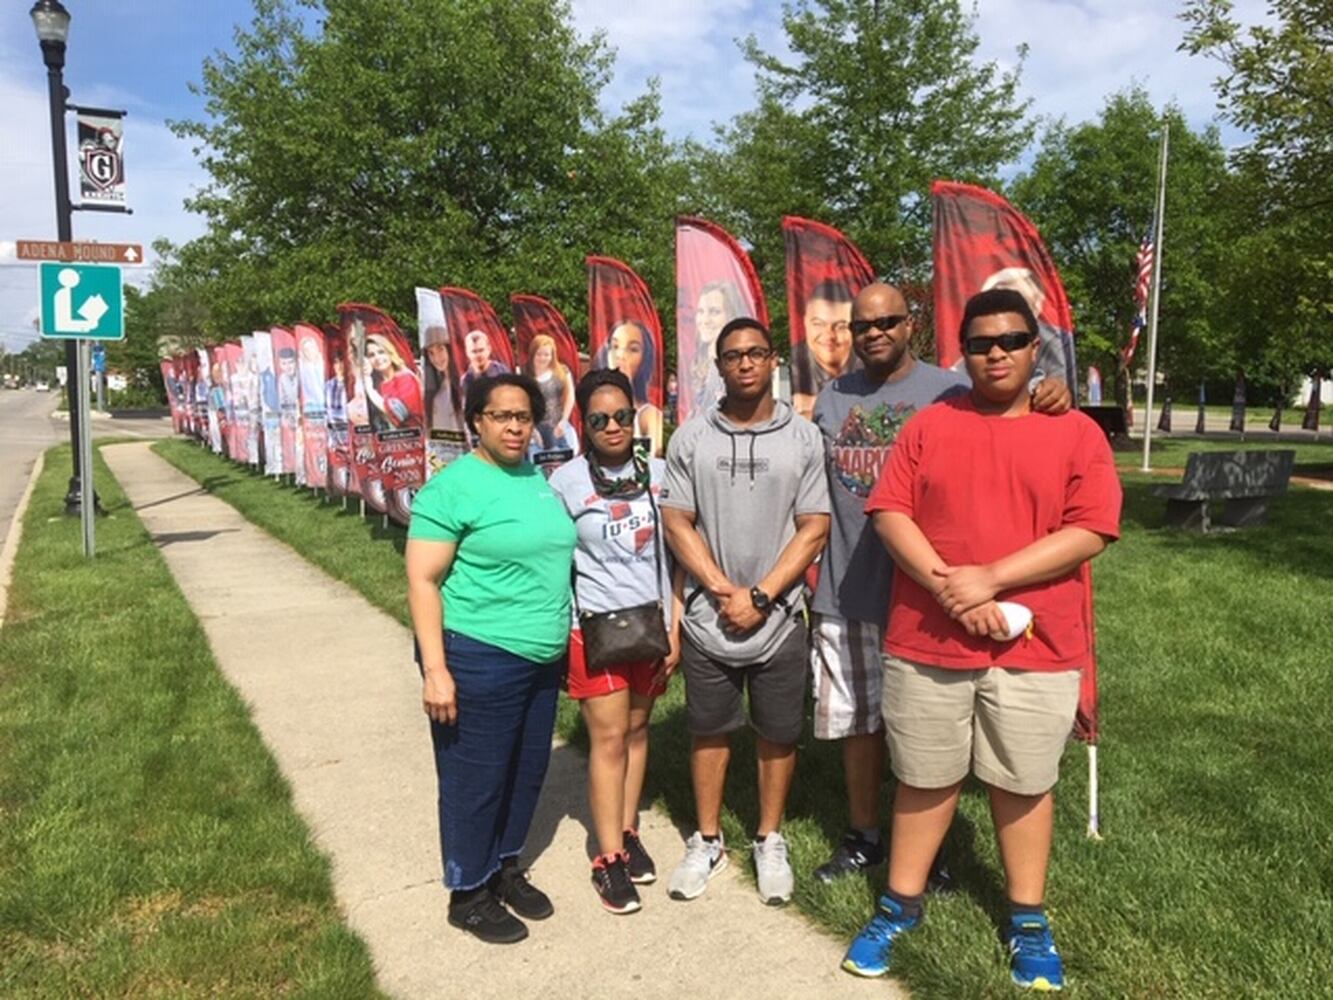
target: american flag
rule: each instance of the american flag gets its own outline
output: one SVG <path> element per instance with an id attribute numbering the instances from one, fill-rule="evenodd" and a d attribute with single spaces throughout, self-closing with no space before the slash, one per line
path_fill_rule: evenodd
<path id="1" fill-rule="evenodd" d="M 1151 233 L 1144 235 L 1135 259 L 1136 277 L 1134 292 L 1134 299 L 1136 310 L 1128 343 L 1122 353 L 1124 365 L 1128 367 L 1135 351 L 1142 331 L 1146 326 L 1146 313 L 1153 268 L 1154 248 Z"/>

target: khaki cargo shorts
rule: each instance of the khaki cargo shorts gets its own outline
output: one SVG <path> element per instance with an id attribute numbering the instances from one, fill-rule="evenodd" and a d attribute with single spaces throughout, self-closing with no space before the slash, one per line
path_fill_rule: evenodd
<path id="1" fill-rule="evenodd" d="M 970 770 L 983 782 L 1020 795 L 1039 795 L 1056 785 L 1061 756 L 1072 729 L 1079 696 L 1080 673 L 1077 669 L 1055 672 L 1026 671 L 996 667 L 980 669 L 949 669 L 914 663 L 884 653 L 882 708 L 893 773 L 900 781 L 920 789 L 944 788 L 962 781 Z"/>

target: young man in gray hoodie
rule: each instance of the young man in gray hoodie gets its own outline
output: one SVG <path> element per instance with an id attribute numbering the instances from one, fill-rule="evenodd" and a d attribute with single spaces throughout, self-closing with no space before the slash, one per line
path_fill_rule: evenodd
<path id="1" fill-rule="evenodd" d="M 685 677 L 687 718 L 692 737 L 691 764 L 698 828 L 687 842 L 685 857 L 669 880 L 672 899 L 695 899 L 727 861 L 719 822 L 732 732 L 746 725 L 742 692 L 749 690 L 751 723 L 757 735 L 759 814 L 753 853 L 759 892 L 768 904 L 787 903 L 795 886 L 786 845 L 779 828 L 795 768 L 795 746 L 802 728 L 807 665 L 807 634 L 801 618 L 803 573 L 824 546 L 829 530 L 830 506 L 822 440 L 816 428 L 771 394 L 775 357 L 770 332 L 755 319 L 739 318 L 727 324 L 716 339 L 717 363 L 726 391 L 719 406 L 688 421 L 670 440 L 660 504 L 668 544 L 687 572 L 681 666 Z"/>

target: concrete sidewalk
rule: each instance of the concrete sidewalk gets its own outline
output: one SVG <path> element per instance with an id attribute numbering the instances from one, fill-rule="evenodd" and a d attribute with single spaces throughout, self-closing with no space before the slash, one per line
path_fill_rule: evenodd
<path id="1" fill-rule="evenodd" d="M 699 900 L 677 904 L 666 897 L 665 875 L 682 854 L 681 835 L 663 814 L 645 813 L 642 834 L 664 877 L 644 890 L 644 911 L 624 918 L 603 911 L 588 882 L 585 759 L 571 747 L 556 747 L 528 847 L 535 881 L 551 895 L 558 913 L 550 920 L 530 924 L 531 937 L 517 947 L 486 946 L 447 925 L 438 846 L 433 763 L 408 630 L 250 523 L 140 443 L 104 447 L 103 455 L 163 555 L 203 626 L 224 675 L 241 694 L 292 788 L 295 804 L 332 863 L 335 891 L 351 927 L 369 943 L 381 987 L 400 997 L 697 999 L 751 996 L 767 1000 L 905 996 L 894 983 L 858 980 L 837 969 L 844 944 L 814 929 L 794 911 L 766 908 L 731 866 Z"/>

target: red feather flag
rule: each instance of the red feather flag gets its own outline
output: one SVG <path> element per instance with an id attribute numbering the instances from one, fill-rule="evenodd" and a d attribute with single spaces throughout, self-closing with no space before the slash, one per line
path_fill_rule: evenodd
<path id="1" fill-rule="evenodd" d="M 676 224 L 677 348 L 678 403 L 676 420 L 678 424 L 717 405 L 724 391 L 717 368 L 715 344 L 718 333 L 727 322 L 741 316 L 753 317 L 768 327 L 769 315 L 760 280 L 746 251 L 732 235 L 718 225 L 704 219 L 681 216 Z"/>
<path id="2" fill-rule="evenodd" d="M 829 380 L 861 367 L 852 349 L 850 325 L 853 298 L 864 287 L 875 280 L 874 270 L 862 252 L 836 228 L 815 221 L 789 216 L 782 221 L 786 250 L 786 273 L 790 321 L 792 401 L 797 412 L 809 419 L 818 392 Z"/>
<path id="3" fill-rule="evenodd" d="M 296 342 L 293 333 L 284 327 L 274 326 L 270 328 L 280 426 L 281 470 L 283 474 L 298 474 L 297 429 L 299 417 L 299 381 L 297 373 Z"/>
<path id="4" fill-rule="evenodd" d="M 546 299 L 534 295 L 514 294 L 510 298 L 521 370 L 536 380 L 546 400 L 547 412 L 545 420 L 533 430 L 532 459 L 549 473 L 580 451 L 581 424 L 574 398 L 575 387 L 580 375 L 578 349 L 572 333 L 563 315 Z"/>
<path id="5" fill-rule="evenodd" d="M 327 433 L 325 391 L 330 374 L 323 331 L 313 324 L 299 323 L 293 328 L 296 341 L 300 410 L 301 451 L 306 485 L 321 489 L 327 487 Z"/>
<path id="6" fill-rule="evenodd" d="M 360 488 L 351 446 L 351 429 L 348 410 L 348 401 L 355 383 L 348 345 L 348 334 L 339 326 L 327 323 L 323 328 L 326 355 L 329 360 L 331 375 L 326 385 L 325 399 L 326 405 L 327 444 L 326 448 L 328 464 L 327 483 L 330 496 L 360 496 Z"/>
<path id="7" fill-rule="evenodd" d="M 405 525 L 410 519 L 411 498 L 425 479 L 424 410 L 420 378 L 410 343 L 392 317 L 376 307 L 347 302 L 338 306 L 341 325 L 348 338 L 347 395 L 348 418 L 351 426 L 351 445 L 362 494 L 369 506 Z"/>
<path id="8" fill-rule="evenodd" d="M 616 368 L 626 375 L 634 391 L 635 436 L 651 441 L 651 454 L 660 455 L 662 448 L 662 411 L 664 399 L 664 351 L 661 321 L 646 285 L 634 271 L 621 261 L 596 255 L 587 257 L 588 277 L 589 348 L 592 369 Z"/>
<path id="9" fill-rule="evenodd" d="M 460 390 L 465 400 L 468 387 L 480 376 L 513 372 L 514 360 L 508 333 L 491 304 L 470 290 L 456 287 L 443 287 L 439 290 L 454 360 L 460 375 Z"/>
<path id="10" fill-rule="evenodd" d="M 942 367 L 960 366 L 959 325 L 967 300 L 977 292 L 996 287 L 1010 287 L 1024 295 L 1038 320 L 1041 340 L 1037 365 L 1046 375 L 1063 379 L 1072 393 L 1077 394 L 1072 312 L 1057 269 L 1035 226 L 998 194 L 976 186 L 938 180 L 931 186 L 934 206 L 934 304 L 937 360 Z"/>

